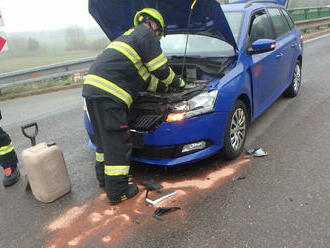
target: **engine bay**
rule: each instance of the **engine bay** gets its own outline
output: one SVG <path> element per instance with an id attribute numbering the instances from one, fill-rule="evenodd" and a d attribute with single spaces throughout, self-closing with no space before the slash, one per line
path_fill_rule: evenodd
<path id="1" fill-rule="evenodd" d="M 172 105 L 179 102 L 186 101 L 203 92 L 206 92 L 209 87 L 208 83 L 212 80 L 222 78 L 225 74 L 226 68 L 233 62 L 233 58 L 229 57 L 210 59 L 196 57 L 192 58 L 188 57 L 183 66 L 182 57 L 171 57 L 169 60 L 169 65 L 176 74 L 181 76 L 185 81 L 186 85 L 184 89 L 176 90 L 169 93 L 157 93 L 144 91 L 140 93 L 140 97 L 131 107 L 129 115 L 129 124 L 131 128 L 137 131 L 147 132 L 152 131 L 160 124 L 165 121 L 168 114 L 171 110 Z"/>

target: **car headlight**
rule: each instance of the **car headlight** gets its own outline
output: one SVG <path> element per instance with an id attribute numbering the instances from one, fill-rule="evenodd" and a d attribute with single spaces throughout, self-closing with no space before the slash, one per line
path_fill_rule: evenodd
<path id="1" fill-rule="evenodd" d="M 214 91 L 206 92 L 202 93 L 190 99 L 191 100 L 181 102 L 176 104 L 172 106 L 171 112 L 168 116 L 166 121 L 170 122 L 173 121 L 179 121 L 188 118 L 206 113 L 213 111 L 218 92 L 218 90 L 212 90 Z"/>

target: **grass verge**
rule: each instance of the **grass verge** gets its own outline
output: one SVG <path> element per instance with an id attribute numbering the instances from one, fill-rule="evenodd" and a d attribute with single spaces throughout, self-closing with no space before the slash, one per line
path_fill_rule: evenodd
<path id="1" fill-rule="evenodd" d="M 54 52 L 54 54 L 36 54 L 28 56 L 29 55 L 18 57 L 13 57 L 5 56 L 0 54 L 0 73 L 4 73 L 31 68 L 58 63 L 67 61 L 71 61 L 89 57 L 94 57 L 99 53 L 95 51 L 78 51 L 80 52 L 72 51 L 73 52 L 65 51 L 60 51 L 58 52 Z"/>
<path id="2" fill-rule="evenodd" d="M 40 94 L 55 91 L 63 89 L 73 88 L 80 87 L 82 84 L 83 80 L 81 80 L 81 79 L 77 81 L 75 80 L 71 77 L 67 77 L 67 78 L 56 80 L 41 82 L 28 84 L 24 85 L 14 86 L 2 89 L 1 92 L 0 97 L 0 101 L 3 100 L 12 99 L 18 97 L 22 97 L 26 96 Z"/>

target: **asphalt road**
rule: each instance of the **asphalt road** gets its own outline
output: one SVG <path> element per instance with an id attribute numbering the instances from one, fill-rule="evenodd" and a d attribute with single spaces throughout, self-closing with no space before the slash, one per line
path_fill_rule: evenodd
<path id="1" fill-rule="evenodd" d="M 131 171 L 138 183 L 145 179 L 154 179 L 162 183 L 164 191 L 176 189 L 177 194 L 163 202 L 163 206 L 176 206 L 182 208 L 163 216 L 164 222 L 151 217 L 156 207 L 149 207 L 144 204 L 144 190 L 140 184 L 140 194 L 135 198 L 115 207 L 108 205 L 103 191 L 97 187 L 93 166 L 94 155 L 85 146 L 86 136 L 83 126 L 80 89 L 76 89 L 1 102 L 1 108 L 4 119 L 0 125 L 11 135 L 19 156 L 22 150 L 30 146 L 29 140 L 23 137 L 20 130 L 21 125 L 34 121 L 38 122 L 40 130 L 37 141 L 55 141 L 63 151 L 72 183 L 72 192 L 50 204 L 44 204 L 37 201 L 31 194 L 24 191 L 25 181 L 21 180 L 17 185 L 9 188 L 0 187 L 0 247 L 8 248 L 21 247 L 29 248 L 42 247 L 52 248 L 63 247 L 249 247 L 329 247 L 330 239 L 330 162 L 330 80 L 330 36 L 306 43 L 303 64 L 303 84 L 299 96 L 294 99 L 281 98 L 251 126 L 246 148 L 261 147 L 270 154 L 266 157 L 250 159 L 242 157 L 227 164 L 216 156 L 195 164 L 170 170 L 136 163 Z"/>

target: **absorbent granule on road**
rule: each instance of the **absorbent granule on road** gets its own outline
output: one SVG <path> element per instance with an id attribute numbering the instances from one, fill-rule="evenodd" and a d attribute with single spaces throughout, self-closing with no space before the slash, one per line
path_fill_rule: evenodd
<path id="1" fill-rule="evenodd" d="M 46 230 L 54 233 L 54 237 L 43 247 L 47 248 L 76 247 L 88 244 L 88 242 L 100 242 L 100 246 L 103 245 L 109 246 L 129 236 L 130 232 L 135 232 L 138 228 L 139 232 L 147 229 L 153 219 L 152 215 L 158 207 L 164 207 L 174 205 L 181 208 L 181 210 L 173 213 L 173 218 L 177 221 L 184 219 L 185 214 L 184 207 L 192 202 L 194 198 L 208 190 L 217 186 L 221 183 L 235 175 L 241 168 L 251 160 L 249 159 L 239 159 L 228 163 L 215 170 L 191 179 L 174 182 L 161 182 L 165 190 L 175 190 L 176 194 L 174 196 L 164 200 L 161 204 L 153 206 L 146 206 L 144 187 L 140 185 L 140 191 L 137 196 L 122 203 L 116 207 L 110 206 L 105 193 L 101 193 L 96 199 L 90 199 L 80 206 L 75 206 L 46 226 Z"/>

